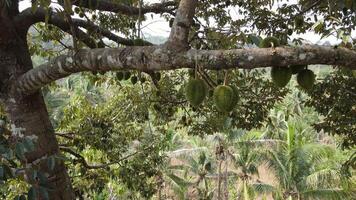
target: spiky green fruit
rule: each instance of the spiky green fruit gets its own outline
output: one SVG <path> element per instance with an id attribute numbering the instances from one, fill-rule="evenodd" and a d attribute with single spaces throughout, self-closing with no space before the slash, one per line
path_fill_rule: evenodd
<path id="1" fill-rule="evenodd" d="M 79 15 L 80 18 L 84 18 L 85 16 L 83 12 L 80 12 Z"/>
<path id="2" fill-rule="evenodd" d="M 116 75 L 116 77 L 118 81 L 122 81 L 124 77 L 124 73 L 122 72 L 117 72 Z"/>
<path id="3" fill-rule="evenodd" d="M 236 104 L 236 97 L 234 91 L 234 90 L 232 87 L 223 85 L 220 85 L 214 89 L 214 95 L 213 93 L 214 102 L 217 108 L 220 112 L 228 112 L 232 111 Z"/>
<path id="4" fill-rule="evenodd" d="M 202 79 L 190 79 L 186 85 L 185 88 L 185 95 L 190 104 L 194 107 L 196 107 L 200 105 L 204 100 L 207 94 L 208 89 L 205 83 Z"/>
<path id="5" fill-rule="evenodd" d="M 315 76 L 314 72 L 308 69 L 307 69 L 300 71 L 297 76 L 297 81 L 300 87 L 306 90 L 309 90 L 313 88 L 315 80 Z"/>
<path id="6" fill-rule="evenodd" d="M 156 72 L 155 74 L 154 72 L 154 76 L 155 80 L 160 81 L 161 79 L 161 73 L 160 72 Z"/>
<path id="7" fill-rule="evenodd" d="M 80 9 L 79 7 L 75 7 L 74 10 L 75 13 L 78 14 L 79 14 L 81 10 Z"/>
<path id="8" fill-rule="evenodd" d="M 298 28 L 302 27 L 304 23 L 304 17 L 301 15 L 299 15 L 295 17 L 294 22 L 295 27 Z"/>
<path id="9" fill-rule="evenodd" d="M 143 75 L 142 77 L 141 75 L 140 80 L 141 83 L 145 83 L 146 81 L 146 79 Z"/>
<path id="10" fill-rule="evenodd" d="M 281 87 L 285 87 L 291 79 L 292 73 L 291 69 L 288 67 L 272 67 L 271 72 L 272 81 L 273 81 L 276 86 Z"/>
<path id="11" fill-rule="evenodd" d="M 288 35 L 292 35 L 293 33 L 293 29 L 288 29 L 287 33 Z"/>
<path id="12" fill-rule="evenodd" d="M 280 42 L 279 42 L 278 38 L 271 36 L 272 37 L 267 37 L 261 41 L 260 46 L 262 48 L 267 48 L 276 47 L 280 46 Z"/>
<path id="13" fill-rule="evenodd" d="M 124 80 L 128 80 L 131 76 L 131 73 L 128 71 L 127 71 L 123 73 L 123 78 Z"/>
<path id="14" fill-rule="evenodd" d="M 229 86 L 233 89 L 234 93 L 234 104 L 236 105 L 239 100 L 238 90 L 236 86 L 235 85 L 231 85 Z"/>
<path id="15" fill-rule="evenodd" d="M 175 19 L 173 18 L 172 17 L 169 21 L 169 27 L 171 28 L 173 25 Z"/>
<path id="16" fill-rule="evenodd" d="M 131 82 L 134 86 L 137 82 L 138 80 L 138 77 L 136 76 L 132 76 L 131 78 Z"/>
<path id="17" fill-rule="evenodd" d="M 305 69 L 306 69 L 307 66 L 305 65 L 291 65 L 290 67 L 292 74 L 297 74 L 301 71 Z"/>

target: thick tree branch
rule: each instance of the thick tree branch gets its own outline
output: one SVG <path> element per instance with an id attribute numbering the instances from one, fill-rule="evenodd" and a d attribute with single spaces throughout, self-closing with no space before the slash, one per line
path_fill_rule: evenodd
<path id="1" fill-rule="evenodd" d="M 117 43 L 122 45 L 131 46 L 135 45 L 135 41 L 118 36 L 110 31 L 103 28 L 89 21 L 73 18 L 71 20 L 73 25 L 74 25 L 77 32 L 78 33 L 77 38 L 82 40 L 85 44 L 91 48 L 95 47 L 97 46 L 93 46 L 93 40 L 89 36 L 76 27 L 81 27 L 85 29 L 97 32 L 103 36 Z M 45 22 L 46 12 L 44 9 L 38 8 L 33 14 L 32 9 L 28 8 L 15 18 L 15 21 L 18 27 L 24 30 L 26 30 L 33 24 L 41 22 Z M 70 30 L 70 25 L 60 16 L 56 12 L 51 12 L 50 17 L 48 23 L 55 26 L 68 33 L 69 34 L 73 34 Z M 152 45 L 150 42 L 144 41 L 142 45 L 147 46 Z M 103 48 L 103 44 L 99 46 Z"/>
<path id="2" fill-rule="evenodd" d="M 73 24 L 79 27 L 85 28 L 85 29 L 97 32 L 103 36 L 119 44 L 127 46 L 133 46 L 135 45 L 135 41 L 130 39 L 128 39 L 118 36 L 110 31 L 102 28 L 99 26 L 98 26 L 91 22 L 82 20 L 80 19 L 73 19 Z M 147 41 L 143 41 L 141 45 L 144 46 L 149 46 L 153 44 Z"/>
<path id="3" fill-rule="evenodd" d="M 261 48 L 257 48 L 226 50 L 190 50 L 182 52 L 173 51 L 161 46 L 133 47 L 106 49 L 85 49 L 79 50 L 76 54 L 62 55 L 51 61 L 29 71 L 20 77 L 13 87 L 19 92 L 26 94 L 32 93 L 47 84 L 75 73 L 85 71 L 96 71 L 125 70 L 155 71 L 156 70 L 173 70 L 181 68 L 194 68 L 197 63 L 207 69 L 225 69 L 240 68 L 249 69 L 274 66 L 303 65 L 321 64 L 330 65 L 338 65 L 347 67 L 351 69 L 356 69 L 356 51 L 351 50 L 344 48 L 337 48 L 313 45 L 305 45 L 307 46 L 295 47 Z"/>
<path id="4" fill-rule="evenodd" d="M 185 50 L 189 48 L 188 39 L 190 28 L 192 24 L 196 6 L 197 6 L 197 0 L 181 0 L 179 6 L 168 40 L 166 43 L 167 47 L 177 50 Z"/>
<path id="5" fill-rule="evenodd" d="M 37 9 L 35 13 L 34 14 L 30 8 L 25 10 L 17 16 L 14 20 L 17 28 L 24 31 L 27 31 L 30 26 L 36 23 L 40 22 L 44 22 L 47 14 L 45 10 L 40 8 Z M 72 32 L 70 24 L 57 14 L 53 12 L 51 12 L 48 19 L 48 23 L 57 27 L 69 34 L 72 34 Z M 78 28 L 74 27 L 75 34 L 77 38 L 78 39 L 86 45 L 91 48 L 100 48 L 104 47 L 104 43 L 98 43 L 92 38 L 87 34 Z"/>
<path id="6" fill-rule="evenodd" d="M 72 0 L 72 4 L 78 6 L 89 9 L 94 10 L 106 11 L 123 14 L 128 15 L 138 15 L 139 13 L 139 8 L 130 6 L 124 4 L 111 1 L 107 0 Z M 141 13 L 143 14 L 150 13 L 154 13 L 158 14 L 172 11 L 172 10 L 176 9 L 177 3 L 174 1 L 164 1 L 166 2 L 152 4 L 147 6 L 142 7 Z M 59 0 L 59 4 L 63 5 L 63 0 Z"/>

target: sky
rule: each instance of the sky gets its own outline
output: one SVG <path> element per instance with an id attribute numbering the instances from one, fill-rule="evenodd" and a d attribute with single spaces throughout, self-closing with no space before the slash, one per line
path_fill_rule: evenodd
<path id="1" fill-rule="evenodd" d="M 169 35 L 170 30 L 168 22 L 167 22 L 157 14 L 154 14 L 152 19 L 151 16 L 147 17 L 148 20 L 144 21 L 141 26 L 142 28 L 143 35 L 150 35 L 155 36 L 168 37 Z M 335 36 L 330 36 L 321 40 L 319 35 L 315 34 L 311 32 L 308 32 L 304 34 L 292 35 L 292 39 L 294 37 L 300 37 L 304 39 L 310 43 L 319 44 L 325 44 L 323 43 L 328 42 L 331 44 L 337 44 L 341 42 L 337 40 Z M 25 0 L 20 2 L 20 10 L 26 9 L 27 8 L 31 6 L 30 1 L 31 0 Z M 159 0 L 144 0 L 145 2 L 150 3 L 158 3 L 161 1 Z M 296 0 L 289 0 L 290 3 L 295 3 L 298 1 Z M 238 13 L 233 10 L 234 9 L 238 9 L 236 8 L 232 8 L 232 10 L 231 14 Z M 354 33 L 352 37 L 356 37 L 356 33 Z M 281 2 L 278 4 L 282 4 L 286 2 Z"/>

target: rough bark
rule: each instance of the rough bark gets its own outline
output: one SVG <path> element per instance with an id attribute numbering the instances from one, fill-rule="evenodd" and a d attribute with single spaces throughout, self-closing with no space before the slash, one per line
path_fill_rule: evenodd
<path id="1" fill-rule="evenodd" d="M 229 50 L 191 50 L 180 52 L 169 50 L 162 46 L 134 47 L 103 49 L 83 49 L 74 54 L 65 55 L 58 57 L 50 62 L 29 71 L 18 79 L 15 86 L 17 91 L 21 93 L 30 93 L 53 81 L 70 75 L 71 74 L 84 71 L 95 71 L 126 70 L 130 69 L 144 71 L 167 70 L 173 70 L 181 68 L 194 68 L 196 62 L 206 69 L 211 69 L 215 70 L 237 68 L 251 69 L 260 67 L 281 66 L 296 65 L 300 64 L 309 65 L 315 64 L 336 65 L 344 66 L 352 69 L 356 69 L 356 52 L 345 48 L 336 48 L 312 45 L 296 47 L 262 48 L 241 49 Z"/>
<path id="2" fill-rule="evenodd" d="M 178 51 L 182 50 L 186 50 L 189 48 L 188 43 L 188 41 L 189 31 L 193 21 L 193 17 L 195 13 L 195 9 L 197 5 L 197 0 L 181 0 L 179 6 L 170 34 L 170 35 L 166 44 L 166 46 L 170 49 Z"/>
<path id="3" fill-rule="evenodd" d="M 136 7 L 129 6 L 122 3 L 119 3 L 107 0 L 73 0 L 71 4 L 78 6 L 94 10 L 106 11 L 111 12 L 128 15 L 139 15 L 140 11 L 140 9 Z M 147 6 L 142 7 L 141 12 L 141 14 L 150 13 L 150 12 L 158 14 L 171 11 L 174 10 L 177 4 L 175 1 L 167 1 L 165 2 L 152 4 Z M 63 5 L 63 0 L 59 0 L 59 3 Z"/>
<path id="4" fill-rule="evenodd" d="M 49 14 L 48 23 L 57 27 L 65 32 L 69 34 L 73 34 L 70 24 L 64 20 L 64 18 L 55 13 L 47 13 L 44 9 L 38 8 L 35 13 L 33 13 L 31 8 L 25 10 L 18 15 L 14 18 L 14 23 L 16 27 L 16 29 L 22 31 L 22 32 L 26 32 L 29 28 L 32 25 L 39 22 L 45 22 L 46 15 Z M 103 43 L 99 43 L 94 40 L 90 35 L 81 30 L 76 26 L 74 28 L 74 33 L 78 39 L 90 48 L 102 48 L 105 46 Z M 73 19 L 74 21 L 77 19 Z"/>
<path id="5" fill-rule="evenodd" d="M 57 13 L 52 11 L 49 13 L 45 10 L 39 7 L 34 13 L 30 7 L 20 13 L 14 20 L 16 25 L 19 29 L 26 30 L 32 25 L 41 22 L 45 22 L 46 15 L 49 15 L 48 22 L 49 24 L 53 25 L 70 34 L 72 34 L 69 24 Z M 79 29 L 78 27 L 84 28 L 89 31 L 96 32 L 109 39 L 119 44 L 127 46 L 134 46 L 136 41 L 118 36 L 110 31 L 98 26 L 92 22 L 79 19 L 75 18 L 72 18 L 72 23 L 75 27 L 75 32 L 78 38 L 89 47 L 93 48 L 97 47 L 96 42 L 87 34 Z M 145 40 L 143 43 L 146 47 L 146 45 L 153 45 Z"/>
<path id="6" fill-rule="evenodd" d="M 71 187 L 71 183 L 65 167 L 63 161 L 59 161 L 53 170 L 48 169 L 46 157 L 59 153 L 58 146 L 45 104 L 41 93 L 37 91 L 30 95 L 22 96 L 15 92 L 8 86 L 22 74 L 32 69 L 32 64 L 26 43 L 26 35 L 23 33 L 18 33 L 12 23 L 11 18 L 0 14 L 0 70 L 1 100 L 4 104 L 6 113 L 11 124 L 24 129 L 21 133 L 25 136 L 35 136 L 37 139 L 35 149 L 33 152 L 26 153 L 26 165 L 30 166 L 35 164 L 40 167 L 40 171 L 49 175 L 49 180 L 48 187 L 54 190 L 50 190 L 50 199 L 56 200 L 65 199 L 74 199 L 74 194 Z"/>

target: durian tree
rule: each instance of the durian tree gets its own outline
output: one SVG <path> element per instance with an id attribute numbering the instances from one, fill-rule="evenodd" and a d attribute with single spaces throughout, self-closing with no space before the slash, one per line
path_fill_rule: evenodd
<path id="1" fill-rule="evenodd" d="M 53 189 L 49 191 L 49 199 L 74 199 L 74 194 L 64 161 L 58 160 L 53 170 L 48 169 L 47 158 L 60 153 L 59 148 L 43 97 L 41 88 L 58 80 L 79 72 L 103 73 L 109 71 L 125 71 L 130 70 L 142 72 L 151 75 L 158 71 L 178 70 L 184 68 L 199 69 L 202 77 L 209 70 L 225 70 L 226 74 L 223 88 L 229 93 L 230 104 L 239 99 L 231 94 L 236 90 L 225 80 L 236 78 L 240 74 L 233 70 L 240 69 L 249 70 L 259 68 L 288 69 L 287 76 L 293 71 L 289 66 L 321 64 L 337 66 L 350 70 L 356 70 L 356 53 L 353 49 L 351 34 L 355 27 L 355 19 L 356 3 L 351 0 L 332 0 L 328 1 L 306 0 L 290 3 L 273 0 L 232 0 L 224 1 L 208 0 L 200 1 L 194 0 L 168 1 L 152 4 L 140 1 L 100 0 L 57 0 L 55 8 L 50 7 L 51 0 L 34 0 L 31 7 L 20 11 L 19 6 L 20 0 L 0 0 L 0 65 L 1 101 L 4 106 L 6 114 L 15 132 L 36 138 L 35 150 L 25 153 L 25 157 L 22 161 L 25 166 L 38 165 L 39 170 L 49 175 L 48 184 Z M 147 19 L 150 13 L 160 14 L 163 18 L 170 22 L 171 28 L 170 36 L 163 45 L 153 45 L 140 37 L 140 22 Z M 322 46 L 310 44 L 306 46 L 299 37 L 294 37 L 294 45 L 289 44 L 292 34 L 299 34 L 312 31 L 324 36 L 335 34 L 344 41 L 339 47 Z M 28 40 L 28 30 L 35 24 L 43 41 L 57 41 L 59 45 L 66 47 L 65 51 L 50 52 L 41 50 L 39 45 Z M 51 61 L 34 68 L 31 55 L 35 53 L 50 57 Z M 304 71 L 299 79 L 308 81 L 315 78 L 309 71 Z M 62 38 L 69 35 L 73 38 L 70 46 L 61 43 Z M 277 37 L 278 43 L 275 39 L 261 40 L 261 36 Z M 113 41 L 116 45 L 108 44 L 103 37 Z M 251 44 L 264 48 L 245 48 Z M 230 14 L 233 9 L 238 13 L 236 18 Z M 257 93 L 266 96 L 268 91 Z M 260 97 L 264 100 L 274 98 Z M 219 105 L 227 102 L 225 98 Z M 221 90 L 215 93 L 226 93 Z M 78 13 L 80 18 L 73 14 Z"/>

